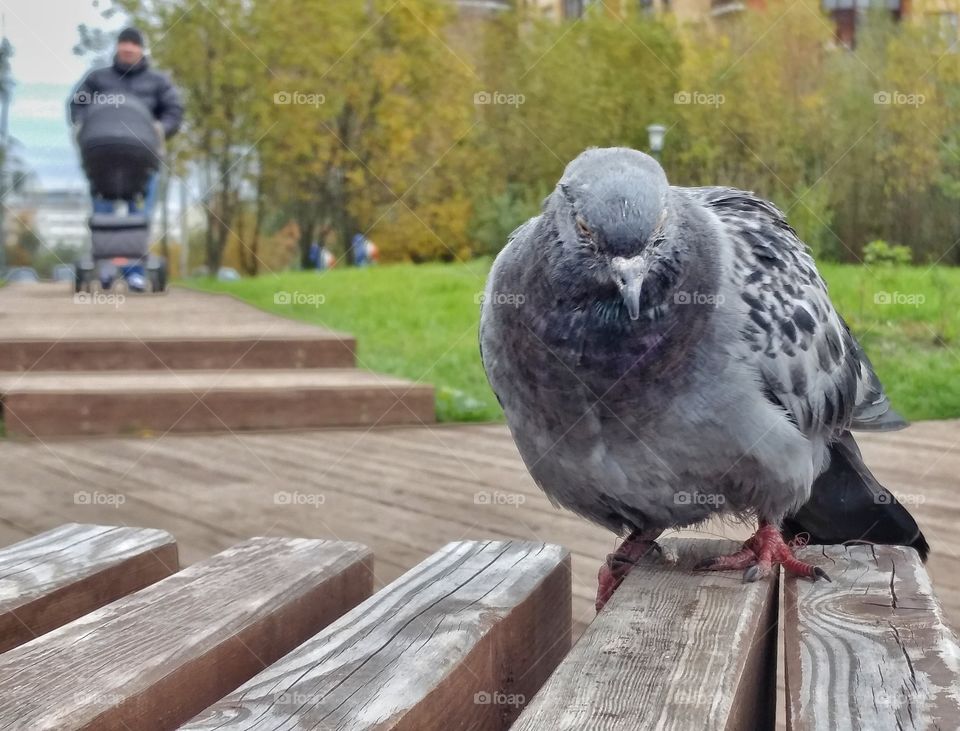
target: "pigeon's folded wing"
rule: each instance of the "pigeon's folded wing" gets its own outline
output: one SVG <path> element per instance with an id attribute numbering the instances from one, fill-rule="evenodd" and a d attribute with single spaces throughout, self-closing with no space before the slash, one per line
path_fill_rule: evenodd
<path id="1" fill-rule="evenodd" d="M 726 188 L 692 188 L 689 194 L 718 217 L 734 249 L 732 253 L 734 288 L 747 306 L 748 317 L 743 327 L 740 357 L 758 371 L 770 400 L 784 408 L 803 433 L 827 432 L 837 437 L 848 429 L 888 430 L 902 427 L 906 423 L 893 411 L 868 358 L 830 302 L 827 289 L 808 250 L 776 206 L 745 191 Z"/>

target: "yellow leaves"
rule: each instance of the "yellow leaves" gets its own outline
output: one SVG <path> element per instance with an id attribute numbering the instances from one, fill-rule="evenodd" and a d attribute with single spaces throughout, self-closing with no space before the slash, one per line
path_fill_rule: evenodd
<path id="1" fill-rule="evenodd" d="M 408 261 L 419 262 L 431 260 L 461 261 L 469 258 L 471 254 L 466 235 L 466 227 L 470 217 L 470 202 L 461 196 L 424 204 L 412 210 L 398 205 L 376 227 L 370 237 L 380 248 L 381 260 L 385 262 Z"/>
<path id="2" fill-rule="evenodd" d="M 191 22 L 173 23 L 190 0 L 169 0 L 162 13 L 170 31 L 157 58 L 188 92 L 189 154 L 216 170 L 253 144 L 270 180 L 268 206 L 271 221 L 309 213 L 372 233 L 386 260 L 452 258 L 470 252 L 473 209 L 491 231 L 510 230 L 553 185 L 565 163 L 587 146 L 624 144 L 646 149 L 646 125 L 661 122 L 669 128 L 663 159 L 671 180 L 679 184 L 729 184 L 749 188 L 799 211 L 810 237 L 827 236 L 826 229 L 846 226 L 843 236 L 856 238 L 896 222 L 882 220 L 891 195 L 927 194 L 944 172 L 945 140 L 954 138 L 960 100 L 960 54 L 948 52 L 939 31 L 919 22 L 865 32 L 856 54 L 834 48 L 832 21 L 822 13 L 818 0 L 769 0 L 766 11 L 749 11 L 696 26 L 680 26 L 632 13 L 620 18 L 598 11 L 575 23 L 523 22 L 508 12 L 489 22 L 453 18 L 452 0 L 222 0 L 216 8 L 237 32 L 231 35 L 211 13 L 190 13 Z M 895 104 L 874 101 L 877 92 L 902 93 Z M 281 93 L 300 93 L 294 100 L 276 101 Z M 268 235 L 262 246 L 286 247 Z M 509 190 L 504 206 L 490 205 Z M 232 179 L 236 192 L 250 182 Z"/>

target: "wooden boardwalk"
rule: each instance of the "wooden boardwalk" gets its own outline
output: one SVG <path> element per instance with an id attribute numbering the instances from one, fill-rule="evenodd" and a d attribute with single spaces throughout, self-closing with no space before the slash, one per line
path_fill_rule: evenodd
<path id="1" fill-rule="evenodd" d="M 433 387 L 357 369 L 354 337 L 263 312 L 232 297 L 175 289 L 163 296 L 129 296 L 122 291 L 72 295 L 61 283 L 0 288 L 0 400 L 7 435 L 23 438 L 186 432 L 348 427 L 432 423 L 435 418 Z M 280 292 L 276 295 L 299 303 L 315 293 Z"/>
<path id="2" fill-rule="evenodd" d="M 161 528 L 177 535 L 183 564 L 189 565 L 254 535 L 330 538 L 363 543 L 376 552 L 374 587 L 379 589 L 450 541 L 465 539 L 514 538 L 565 545 L 573 552 L 574 620 L 578 632 L 592 619 L 596 574 L 600 561 L 617 543 L 609 533 L 551 505 L 529 478 L 504 425 L 490 424 L 208 435 L 173 435 L 152 439 L 124 438 L 0 441 L 0 543 L 7 544 L 70 521 Z M 928 567 L 952 627 L 960 627 L 960 507 L 957 488 L 960 471 L 960 421 L 920 423 L 901 433 L 860 436 L 865 458 L 883 482 L 912 508 L 934 548 Z M 748 529 L 735 525 L 710 525 L 684 534 L 744 538 Z"/>
<path id="3" fill-rule="evenodd" d="M 348 336 L 302 322 L 275 316 L 252 307 L 232 297 L 212 295 L 176 287 L 164 295 L 126 295 L 123 291 L 74 296 L 64 283 L 32 285 L 14 285 L 0 289 L 0 315 L 3 325 L 0 343 L 28 340 L 109 340 L 196 339 L 323 338 L 337 340 Z"/>

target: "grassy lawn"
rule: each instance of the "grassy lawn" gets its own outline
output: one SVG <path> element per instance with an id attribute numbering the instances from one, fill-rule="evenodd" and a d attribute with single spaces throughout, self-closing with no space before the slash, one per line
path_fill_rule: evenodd
<path id="1" fill-rule="evenodd" d="M 346 269 L 324 273 L 294 272 L 232 282 L 192 280 L 187 283 L 205 290 L 231 293 L 264 310 L 355 334 L 357 340 L 361 367 L 434 384 L 437 388 L 438 418 L 444 421 L 500 419 L 500 410 L 483 374 L 477 347 L 478 300 L 490 261 L 478 260 L 467 264 L 393 265 L 360 270 Z M 960 269 L 913 267 L 884 268 L 826 264 L 821 266 L 835 303 L 865 347 L 886 386 L 896 407 L 911 420 L 960 417 Z M 274 301 L 277 292 L 323 294 L 323 303 L 307 303 L 280 304 Z"/>

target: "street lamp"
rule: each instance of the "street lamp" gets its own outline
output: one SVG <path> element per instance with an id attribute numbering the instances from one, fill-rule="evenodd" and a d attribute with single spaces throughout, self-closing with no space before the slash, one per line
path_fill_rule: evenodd
<path id="1" fill-rule="evenodd" d="M 667 129 L 663 124 L 652 124 L 647 127 L 649 142 L 649 147 L 653 157 L 659 162 L 661 157 L 661 153 L 663 149 L 664 139 Z"/>

